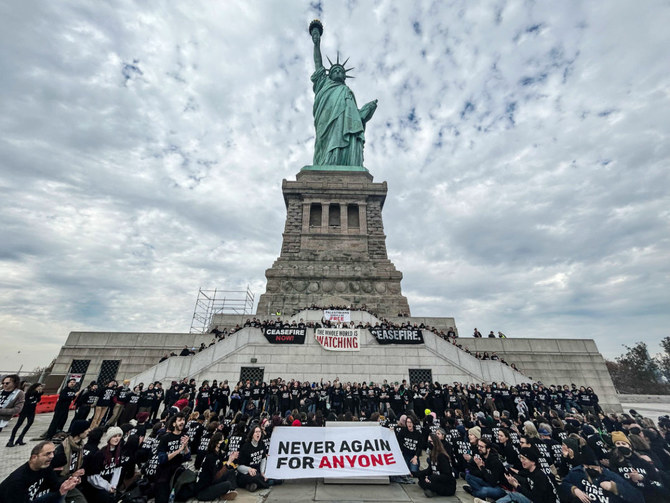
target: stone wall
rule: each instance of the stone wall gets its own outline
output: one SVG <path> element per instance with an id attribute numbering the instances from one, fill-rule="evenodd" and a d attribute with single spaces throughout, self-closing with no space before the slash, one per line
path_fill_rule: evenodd
<path id="1" fill-rule="evenodd" d="M 171 374 L 164 377 L 190 377 L 191 366 L 203 361 L 209 362 L 193 377 L 209 378 L 218 377 L 238 381 L 241 367 L 263 367 L 267 377 L 282 376 L 313 380 L 331 379 L 337 376 L 344 380 L 407 380 L 409 368 L 432 369 L 434 380 L 445 382 L 481 379 L 488 382 L 513 379 L 505 373 L 509 369 L 496 370 L 494 365 L 484 364 L 443 340 L 425 333 L 426 344 L 417 346 L 378 345 L 366 332 L 365 349 L 358 353 L 325 351 L 315 342 L 311 330 L 306 345 L 269 345 L 257 329 L 246 329 L 192 357 L 172 357 L 163 366 L 171 366 Z M 593 340 L 569 339 L 484 339 L 462 338 L 458 341 L 476 351 L 496 352 L 510 363 L 515 362 L 528 379 L 539 380 L 546 384 L 564 384 L 591 385 L 600 397 L 603 409 L 618 411 L 622 410 L 603 360 Z M 90 364 L 84 381 L 96 380 L 103 360 L 120 360 L 117 379 L 136 378 L 139 373 L 151 378 L 146 372 L 156 372 L 159 359 L 168 351 L 179 352 L 183 346 L 198 347 L 202 341 L 209 345 L 210 335 L 156 333 L 71 332 L 54 365 L 53 376 L 65 378 L 74 359 L 90 359 Z"/>
<path id="2" fill-rule="evenodd" d="M 373 183 L 371 175 L 365 171 L 308 171 L 297 174 L 296 181 L 283 181 L 282 187 L 287 213 L 280 256 L 266 272 L 267 284 L 265 293 L 260 296 L 257 311 L 259 315 L 266 316 L 277 312 L 292 313 L 298 309 L 314 304 L 323 306 L 325 297 L 337 296 L 343 305 L 366 306 L 382 317 L 396 316 L 400 313 L 409 314 L 409 305 L 401 290 L 402 275 L 388 258 L 381 214 L 387 191 L 386 183 Z M 354 221 L 349 222 L 350 212 Z"/>

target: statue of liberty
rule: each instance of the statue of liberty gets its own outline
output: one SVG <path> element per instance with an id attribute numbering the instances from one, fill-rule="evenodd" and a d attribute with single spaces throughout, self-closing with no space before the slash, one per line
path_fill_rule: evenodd
<path id="1" fill-rule="evenodd" d="M 318 166 L 363 166 L 364 131 L 366 123 L 371 119 L 377 107 L 377 100 L 371 101 L 358 110 L 355 97 L 350 88 L 345 84 L 346 72 L 353 69 L 345 69 L 346 61 L 340 63 L 338 54 L 335 65 L 328 59 L 331 66 L 327 72 L 323 65 L 320 44 L 323 27 L 320 21 L 314 19 L 308 28 L 314 44 L 314 55 L 315 71 L 311 77 L 315 95 L 313 111 L 316 134 L 313 165 Z"/>

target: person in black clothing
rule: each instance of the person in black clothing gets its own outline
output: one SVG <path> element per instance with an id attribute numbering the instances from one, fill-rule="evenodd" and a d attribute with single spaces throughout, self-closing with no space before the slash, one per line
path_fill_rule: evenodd
<path id="1" fill-rule="evenodd" d="M 29 461 L 18 468 L 7 477 L 0 485 L 0 501 L 15 503 L 58 503 L 62 501 L 63 496 L 76 487 L 80 482 L 80 478 L 76 476 L 71 476 L 61 484 L 50 465 L 54 456 L 55 446 L 51 441 L 44 441 L 39 443 L 32 449 Z"/>
<path id="2" fill-rule="evenodd" d="M 110 427 L 104 435 L 99 451 L 87 458 L 85 467 L 87 482 L 83 487 L 87 500 L 92 502 L 111 503 L 116 502 L 115 496 L 120 485 L 123 465 L 126 460 L 123 454 L 122 431 L 120 427 Z"/>
<path id="3" fill-rule="evenodd" d="M 399 429 L 396 434 L 397 440 L 404 459 L 411 474 L 417 472 L 419 468 L 419 455 L 422 449 L 422 437 L 421 432 L 417 430 L 412 417 L 406 417 L 405 426 Z M 413 483 L 412 479 L 408 477 L 392 477 L 392 481 L 403 483 Z"/>
<path id="4" fill-rule="evenodd" d="M 479 454 L 474 456 L 470 465 L 470 472 L 466 476 L 467 485 L 463 487 L 465 491 L 480 499 L 492 498 L 496 499 L 505 496 L 505 491 L 499 486 L 506 481 L 504 475 L 505 472 L 504 467 L 497 453 L 490 442 L 484 438 L 480 438 L 477 445 Z"/>
<path id="5" fill-rule="evenodd" d="M 514 488 L 514 492 L 507 492 L 507 495 L 497 500 L 497 503 L 506 503 L 510 502 L 527 503 L 541 502 L 542 503 L 559 503 L 559 500 L 556 488 L 549 477 L 539 467 L 539 453 L 536 448 L 521 448 L 519 456 L 524 469 L 524 476 L 508 474 L 507 472 L 505 476 L 510 487 Z M 474 499 L 475 503 L 479 503 L 483 500 Z"/>
<path id="6" fill-rule="evenodd" d="M 8 447 L 12 447 L 15 445 L 25 445 L 24 438 L 25 435 L 33 423 L 34 422 L 36 407 L 41 399 L 43 392 L 43 385 L 40 383 L 34 383 L 28 390 L 25 395 L 25 402 L 15 426 L 12 430 L 7 446 Z M 24 421 L 27 421 L 26 425 L 16 441 L 15 441 L 15 436 Z"/>
<path id="7" fill-rule="evenodd" d="M 97 395 L 98 385 L 96 381 L 92 381 L 87 387 L 81 390 L 81 391 L 75 400 L 75 413 L 72 422 L 79 420 L 86 420 L 93 406 L 94 407 L 98 399 L 98 393 Z"/>
<path id="8" fill-rule="evenodd" d="M 98 400 L 95 406 L 95 410 L 93 418 L 91 421 L 91 428 L 94 428 L 102 424 L 104 425 L 104 419 L 108 411 L 116 392 L 117 382 L 114 379 L 107 384 L 107 386 L 98 390 Z"/>
<path id="9" fill-rule="evenodd" d="M 449 457 L 444 447 L 440 438 L 434 433 L 429 436 L 430 453 L 428 460 L 428 468 L 414 473 L 414 476 L 418 478 L 419 485 L 424 491 L 425 496 L 431 498 L 436 494 L 442 496 L 451 496 L 455 494 L 456 488 L 456 481 L 454 477 Z"/>
<path id="10" fill-rule="evenodd" d="M 161 402 L 164 400 L 165 392 L 160 381 L 156 381 L 154 391 L 155 398 L 152 404 L 152 407 L 150 415 L 150 420 L 155 421 L 158 415 L 158 411 L 160 407 Z"/>
<path id="11" fill-rule="evenodd" d="M 212 437 L 208 446 L 206 455 L 197 477 L 196 484 L 196 496 L 198 500 L 205 501 L 210 501 L 220 498 L 224 500 L 234 500 L 238 493 L 234 490 L 236 486 L 234 466 L 233 464 L 239 453 L 233 451 L 226 462 L 222 460 L 223 455 L 221 448 L 224 442 L 224 437 L 220 432 L 216 432 Z"/>
<path id="12" fill-rule="evenodd" d="M 250 432 L 247 441 L 242 446 L 240 450 L 237 478 L 238 487 L 246 488 L 249 492 L 253 492 L 260 488 L 266 488 L 270 485 L 267 479 L 261 471 L 261 463 L 266 454 L 266 447 L 263 441 L 263 434 L 260 426 L 255 426 Z"/>
<path id="13" fill-rule="evenodd" d="M 158 462 L 159 464 L 156 476 L 155 491 L 155 503 L 168 503 L 170 495 L 170 481 L 177 468 L 184 462 L 190 460 L 190 453 L 188 445 L 189 437 L 183 433 L 185 422 L 185 415 L 180 412 L 171 417 L 168 421 L 166 428 L 168 431 L 160 440 L 157 449 Z"/>
<path id="14" fill-rule="evenodd" d="M 61 391 L 54 410 L 54 415 L 46 433 L 43 436 L 44 439 L 51 439 L 57 432 L 62 430 L 66 424 L 70 405 L 80 392 L 76 390 L 76 379 L 70 379 L 65 387 Z"/>

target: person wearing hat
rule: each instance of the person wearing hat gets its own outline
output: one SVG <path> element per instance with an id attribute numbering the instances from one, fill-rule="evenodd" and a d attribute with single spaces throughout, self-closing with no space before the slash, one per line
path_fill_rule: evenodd
<path id="1" fill-rule="evenodd" d="M 539 467 L 539 452 L 534 447 L 520 449 L 519 457 L 520 461 L 525 471 L 524 476 L 508 473 L 504 474 L 508 484 L 514 491 L 507 491 L 506 495 L 498 499 L 496 503 L 507 503 L 511 502 L 524 503 L 531 503 L 535 502 L 548 503 L 559 503 L 559 500 L 556 488 L 550 478 Z M 482 503 L 485 501 L 475 497 L 474 503 Z"/>
<path id="2" fill-rule="evenodd" d="M 82 486 L 88 502 L 114 503 L 118 485 L 121 477 L 123 458 L 122 453 L 123 447 L 122 443 L 123 431 L 118 427 L 114 426 L 109 428 L 104 434 L 99 445 L 99 449 L 85 464 L 86 476 L 86 483 Z"/>
<path id="3" fill-rule="evenodd" d="M 615 448 L 610 452 L 609 466 L 612 471 L 620 475 L 636 487 L 644 496 L 646 503 L 660 503 L 670 501 L 670 491 L 664 483 L 662 474 L 656 467 L 633 450 L 631 442 L 622 431 L 614 431 L 611 436 Z"/>
<path id="4" fill-rule="evenodd" d="M 586 456 L 582 453 L 582 464 L 574 468 L 564 477 L 559 489 L 560 502 L 577 503 L 589 503 L 593 501 L 601 501 L 611 503 L 645 503 L 644 495 L 618 474 L 598 465 L 594 455 Z"/>

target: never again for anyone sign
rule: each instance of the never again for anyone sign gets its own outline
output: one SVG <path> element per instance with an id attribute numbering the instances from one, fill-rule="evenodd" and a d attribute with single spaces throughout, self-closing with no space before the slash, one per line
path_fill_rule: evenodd
<path id="1" fill-rule="evenodd" d="M 360 344 L 359 329 L 343 329 L 319 328 L 315 330 L 315 339 L 324 349 L 332 351 L 360 351 Z"/>
<path id="2" fill-rule="evenodd" d="M 282 479 L 355 477 L 405 475 L 409 474 L 395 435 L 391 430 L 377 426 L 368 427 L 339 427 L 335 428 L 303 427 L 278 427 L 273 430 L 265 475 L 269 478 Z"/>

